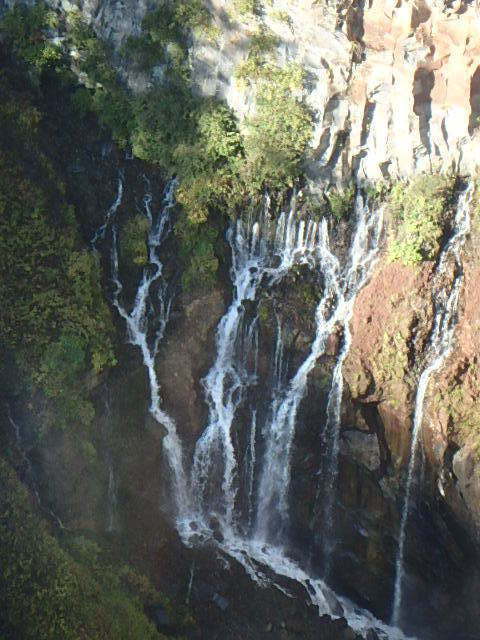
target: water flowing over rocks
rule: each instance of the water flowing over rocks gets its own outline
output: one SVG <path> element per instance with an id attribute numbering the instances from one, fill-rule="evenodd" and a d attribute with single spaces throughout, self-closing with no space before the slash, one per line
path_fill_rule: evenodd
<path id="1" fill-rule="evenodd" d="M 38 447 L 39 489 L 69 528 L 126 536 L 131 557 L 151 570 L 159 584 L 190 603 L 212 637 L 368 639 L 417 636 L 423 640 L 477 640 L 480 617 L 478 551 L 480 524 L 480 482 L 477 435 L 479 412 L 480 297 L 477 229 L 466 239 L 455 329 L 449 349 L 428 385 L 418 443 L 419 468 L 411 482 L 415 500 L 408 512 L 408 539 L 402 563 L 405 618 L 402 633 L 389 625 L 398 551 L 418 380 L 429 363 L 427 345 L 436 314 L 431 287 L 450 290 L 456 276 L 446 272 L 437 283 L 438 263 L 424 262 L 418 269 L 390 262 L 379 252 L 380 231 L 369 227 L 355 259 L 347 255 L 352 231 L 332 234 L 327 225 L 289 212 L 275 222 L 267 206 L 262 217 L 236 220 L 227 237 L 233 251 L 232 283 L 225 277 L 208 292 L 175 295 L 164 263 L 176 249 L 164 243 L 173 222 L 174 181 L 167 186 L 164 203 L 142 179 L 145 197 L 139 204 L 149 221 L 149 266 L 126 277 L 118 263 L 118 218 L 129 189 L 129 175 L 111 175 L 112 195 L 104 217 L 88 230 L 93 246 L 103 254 L 107 285 L 119 314 L 118 326 L 130 343 L 121 349 L 119 370 L 108 380 L 94 383 L 105 460 L 88 475 L 66 436 Z M 349 182 L 353 172 L 360 182 L 453 168 L 470 174 L 476 170 L 480 111 L 480 56 L 478 3 L 426 1 L 318 2 L 275 0 L 274 9 L 288 13 L 289 21 L 279 21 L 267 6 L 260 19 L 280 38 L 280 60 L 301 62 L 308 74 L 306 97 L 315 114 L 315 133 L 307 171 L 313 188 Z M 196 90 L 225 99 L 242 119 L 255 110 L 252 91 L 234 80 L 234 68 L 245 59 L 253 25 L 229 17 L 225 0 L 208 3 L 221 32 L 216 45 L 195 38 L 190 51 Z M 119 48 L 128 35 L 139 33 L 147 2 L 61 1 L 63 8 L 78 7 L 99 32 Z M 144 90 L 153 79 L 124 68 L 124 76 L 134 91 Z M 378 222 L 371 210 L 363 226 Z M 186 548 L 173 529 L 175 519 Z"/>

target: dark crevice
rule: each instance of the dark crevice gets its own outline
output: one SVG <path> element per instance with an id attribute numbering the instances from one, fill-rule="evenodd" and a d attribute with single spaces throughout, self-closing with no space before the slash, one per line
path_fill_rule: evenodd
<path id="1" fill-rule="evenodd" d="M 346 13 L 346 18 L 347 36 L 350 41 L 357 42 L 363 45 L 364 27 L 364 0 L 350 4 Z"/>
<path id="2" fill-rule="evenodd" d="M 449 442 L 447 447 L 444 453 L 443 460 L 443 466 L 446 471 L 450 474 L 456 482 L 456 478 L 453 469 L 453 459 L 455 455 L 460 449 L 460 448 L 457 444 L 453 442 Z"/>
<path id="3" fill-rule="evenodd" d="M 411 29 L 416 30 L 420 24 L 425 23 L 431 17 L 431 12 L 424 0 L 416 0 L 416 2 L 413 6 L 411 18 Z"/>
<path id="4" fill-rule="evenodd" d="M 431 97 L 431 93 L 433 89 L 435 80 L 433 71 L 424 68 L 420 68 L 415 72 L 413 88 L 414 102 L 413 110 L 419 119 L 420 139 L 430 155 L 431 152 L 430 137 L 430 121 L 432 113 L 431 105 L 432 101 Z"/>
<path id="5" fill-rule="evenodd" d="M 368 138 L 370 127 L 373 117 L 375 110 L 376 104 L 367 100 L 365 104 L 362 122 L 361 137 L 360 143 L 363 147 L 366 143 Z"/>
<path id="6" fill-rule="evenodd" d="M 470 87 L 470 105 L 471 109 L 469 123 L 468 129 L 471 136 L 478 127 L 480 123 L 480 66 L 478 66 L 471 78 Z"/>
<path id="7" fill-rule="evenodd" d="M 361 413 L 371 433 L 376 434 L 378 442 L 380 457 L 380 463 L 378 471 L 378 478 L 381 478 L 386 475 L 388 469 L 391 464 L 391 453 L 386 439 L 384 427 L 378 409 L 379 402 L 359 402 Z"/>

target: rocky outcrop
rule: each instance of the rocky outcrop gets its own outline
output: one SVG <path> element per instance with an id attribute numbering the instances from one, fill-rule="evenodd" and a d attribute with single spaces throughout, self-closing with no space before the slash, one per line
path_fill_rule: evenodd
<path id="1" fill-rule="evenodd" d="M 345 184 L 354 176 L 369 182 L 406 176 L 423 171 L 455 169 L 467 173 L 475 172 L 478 165 L 476 149 L 480 140 L 480 51 L 478 2 L 470 0 L 441 1 L 437 0 L 371 0 L 367 3 L 338 0 L 326 3 L 310 0 L 259 2 L 256 14 L 239 14 L 230 0 L 207 0 L 218 33 L 215 42 L 195 35 L 190 46 L 194 85 L 200 93 L 226 100 L 241 119 L 255 111 L 255 89 L 236 79 L 235 70 L 247 58 L 252 35 L 261 27 L 278 37 L 277 59 L 280 64 L 296 62 L 306 71 L 305 98 L 314 113 L 315 129 L 307 162 L 307 172 L 314 190 L 330 184 Z M 118 51 L 128 35 L 139 35 L 145 12 L 157 4 L 134 0 L 126 0 L 120 4 L 111 0 L 50 0 L 52 5 L 66 10 L 79 9 L 100 35 L 108 39 Z M 151 77 L 130 68 L 123 68 L 123 72 L 133 91 L 142 91 L 155 82 L 155 69 Z M 0 0 L 0 8 L 13 4 L 15 0 Z"/>
<path id="2" fill-rule="evenodd" d="M 394 2 L 390 0 L 373 0 L 368 3 L 347 2 L 325 3 L 278 0 L 269 7 L 265 4 L 262 21 L 279 39 L 278 56 L 285 62 L 293 61 L 302 64 L 307 74 L 306 99 L 315 114 L 316 125 L 308 167 L 310 177 L 315 183 L 346 182 L 353 174 L 368 181 L 405 176 L 421 171 L 457 169 L 467 172 L 473 172 L 477 165 L 475 150 L 479 137 L 477 121 L 480 115 L 480 44 L 477 37 L 479 21 L 476 3 L 465 2 L 447 3 L 429 0 Z M 254 104 L 252 91 L 239 87 L 234 78 L 234 68 L 245 57 L 252 28 L 251 24 L 225 19 L 229 3 L 224 0 L 212 0 L 212 10 L 222 33 L 218 45 L 196 42 L 192 51 L 194 78 L 201 92 L 225 98 L 241 117 L 250 112 Z M 278 20 L 279 15 L 289 19 Z"/>

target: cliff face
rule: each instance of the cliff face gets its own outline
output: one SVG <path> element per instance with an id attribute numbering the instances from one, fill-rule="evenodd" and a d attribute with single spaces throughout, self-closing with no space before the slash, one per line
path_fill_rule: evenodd
<path id="1" fill-rule="evenodd" d="M 433 169 L 446 170 L 455 167 L 468 173 L 476 168 L 475 149 L 479 111 L 480 81 L 480 47 L 477 35 L 479 20 L 475 3 L 418 2 L 379 0 L 340 3 L 294 2 L 282 0 L 265 9 L 262 19 L 269 29 L 280 38 L 279 55 L 282 60 L 299 62 L 307 72 L 307 100 L 315 114 L 316 126 L 311 159 L 309 164 L 310 176 L 315 180 L 342 182 L 348 180 L 352 171 L 361 179 L 376 181 L 389 176 L 395 178 Z M 237 61 L 243 57 L 252 25 L 223 21 L 228 2 L 215 0 L 212 5 L 222 33 L 219 48 L 196 42 L 193 52 L 196 80 L 202 92 L 223 96 L 240 115 L 248 113 L 252 103 L 251 94 L 238 88 L 231 76 Z M 284 23 L 278 19 L 279 11 L 289 17 Z"/>
<path id="2" fill-rule="evenodd" d="M 265 4 L 258 14 L 241 17 L 232 13 L 229 0 L 211 0 L 208 4 L 219 31 L 215 44 L 195 36 L 190 46 L 194 82 L 199 93 L 224 98 L 242 119 L 255 111 L 255 90 L 236 80 L 235 69 L 247 59 L 251 37 L 262 25 L 278 37 L 277 57 L 280 62 L 299 62 L 307 73 L 305 96 L 315 115 L 315 130 L 307 171 L 313 187 L 347 183 L 353 175 L 366 182 L 407 176 L 426 170 L 476 172 L 476 150 L 480 137 L 480 42 L 477 34 L 480 23 L 475 2 L 374 1 L 364 2 L 321 2 L 276 0 Z M 433 322 L 432 283 L 434 263 L 426 262 L 418 269 L 389 263 L 383 254 L 368 285 L 359 293 L 352 322 L 353 343 L 343 371 L 347 385 L 343 410 L 338 507 L 338 564 L 334 567 L 339 588 L 387 618 L 403 491 L 402 475 L 408 459 L 415 392 L 426 342 Z M 475 541 L 480 529 L 480 477 L 478 460 L 480 315 L 478 251 L 480 233 L 476 227 L 467 249 L 455 347 L 428 390 L 421 436 L 427 462 L 423 496 L 429 503 L 429 520 L 417 512 L 412 518 L 412 554 L 407 560 L 417 599 L 431 610 L 431 626 L 447 602 L 454 612 L 442 638 L 461 627 L 466 609 L 475 621 L 480 615 L 474 595 L 475 572 L 466 580 L 469 557 L 453 525 L 461 524 Z M 113 419 L 101 392 L 98 401 L 107 452 L 118 469 L 118 523 L 109 530 L 103 510 L 110 505 L 109 478 L 101 467 L 85 505 L 74 503 L 78 485 L 65 497 L 66 476 L 88 475 L 68 462 L 69 442 L 40 454 L 41 484 L 53 486 L 49 500 L 71 529 L 107 529 L 110 535 L 128 536 L 132 555 L 147 567 L 155 556 L 154 574 L 170 576 L 161 564 L 171 562 L 172 535 L 166 518 L 157 513 L 159 503 L 168 513 L 169 500 L 162 492 L 166 472 L 160 460 L 161 433 L 145 420 L 148 391 L 139 360 L 130 375 L 122 374 L 105 385 L 112 395 Z M 202 296 L 185 296 L 179 302 L 157 364 L 164 399 L 190 449 L 205 423 L 206 406 L 200 381 L 212 363 L 215 328 L 231 293 L 229 283 Z M 325 381 L 331 374 L 340 336 L 332 335 L 328 352 L 313 372 L 300 421 L 296 455 L 294 534 L 299 548 L 312 540 L 313 564 L 323 526 L 309 517 L 316 498 L 318 458 L 323 455 L 317 429 L 326 404 Z M 139 33 L 148 2 L 133 0 L 79 0 L 78 7 L 95 28 L 119 49 L 127 35 Z M 306 290 L 301 308 L 301 281 L 289 280 L 281 294 L 290 325 L 287 343 L 294 363 L 305 356 L 314 328 L 304 324 L 312 314 L 312 303 Z M 133 89 L 140 92 L 154 79 L 124 67 L 124 75 Z M 274 337 L 272 301 L 266 303 L 260 330 Z M 271 352 L 259 354 L 260 376 L 267 377 Z M 136 355 L 127 348 L 119 368 L 128 372 Z M 190 556 L 181 558 L 183 581 L 188 582 Z M 118 423 L 120 436 L 110 442 L 107 426 Z M 68 11 L 78 5 L 65 0 L 51 0 Z M 434 554 L 429 547 L 432 537 L 440 542 Z"/>
<path id="3" fill-rule="evenodd" d="M 353 398 L 363 403 L 376 403 L 394 467 L 399 472 L 408 461 L 415 394 L 427 337 L 433 321 L 433 306 L 431 294 L 432 263 L 425 263 L 420 271 L 382 261 L 371 281 L 359 295 L 352 325 L 353 344 L 345 366 L 345 374 Z M 477 285 L 479 274 L 475 256 L 477 242 L 475 232 L 467 250 L 468 257 L 465 267 L 465 284 L 463 288 L 455 346 L 442 369 L 430 382 L 422 428 L 423 447 L 436 489 L 451 509 L 477 539 L 480 528 L 478 442 L 478 399 L 479 378 L 477 361 L 480 344 L 480 310 Z"/>
<path id="4" fill-rule="evenodd" d="M 475 148 L 480 139 L 480 43 L 478 37 L 480 22 L 477 3 L 470 0 L 443 2 L 439 0 L 387 0 L 318 2 L 310 0 L 280 0 L 258 3 L 256 13 L 238 13 L 230 0 L 209 0 L 208 4 L 218 33 L 214 42 L 194 36 L 190 46 L 193 78 L 199 92 L 225 99 L 241 119 L 255 109 L 254 90 L 235 79 L 234 71 L 247 57 L 252 36 L 260 28 L 266 29 L 278 38 L 277 58 L 280 63 L 297 62 L 306 70 L 305 97 L 315 116 L 315 129 L 308 166 L 309 177 L 316 188 L 323 184 L 346 183 L 353 174 L 363 180 L 377 181 L 387 177 L 399 178 L 423 171 L 456 169 L 466 173 L 476 172 L 477 163 Z M 138 35 L 147 7 L 146 1 L 128 0 L 120 4 L 109 0 L 51 0 L 53 4 L 68 10 L 78 7 L 99 33 L 119 48 L 128 35 Z M 128 82 L 137 92 L 145 88 L 155 79 L 124 68 Z M 7 6 L 12 0 L 3 0 Z"/>

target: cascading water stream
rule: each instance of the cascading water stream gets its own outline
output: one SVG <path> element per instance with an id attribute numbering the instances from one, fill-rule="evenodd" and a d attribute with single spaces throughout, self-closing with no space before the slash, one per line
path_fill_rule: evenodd
<path id="1" fill-rule="evenodd" d="M 175 203 L 174 196 L 177 183 L 173 178 L 166 186 L 161 211 L 154 217 L 151 208 L 152 197 L 147 180 L 147 192 L 144 198 L 144 208 L 150 223 L 150 229 L 148 235 L 148 253 L 149 265 L 144 268 L 141 280 L 138 286 L 132 310 L 129 313 L 120 300 L 123 287 L 119 277 L 118 241 L 116 226 L 112 230 L 112 278 L 114 285 L 113 302 L 121 317 L 126 321 L 129 342 L 138 347 L 142 354 L 143 361 L 148 373 L 150 389 L 150 413 L 158 423 L 163 425 L 167 431 L 163 445 L 172 472 L 173 484 L 173 495 L 178 516 L 188 509 L 188 496 L 186 486 L 182 447 L 173 420 L 161 407 L 160 388 L 155 368 L 155 357 L 164 334 L 170 311 L 171 300 L 167 284 L 163 276 L 163 265 L 159 256 L 159 251 L 170 230 L 171 213 Z M 157 292 L 156 308 L 153 309 L 149 300 L 154 284 Z"/>
<path id="2" fill-rule="evenodd" d="M 124 177 L 122 172 L 120 169 L 118 177 L 116 198 L 108 210 L 103 224 L 96 231 L 90 242 L 92 248 L 95 249 L 99 241 L 104 239 L 107 230 L 123 200 L 124 182 Z"/>
<path id="3" fill-rule="evenodd" d="M 461 252 L 470 228 L 470 204 L 474 188 L 471 182 L 460 196 L 457 207 L 452 235 L 441 253 L 434 277 L 432 297 L 434 308 L 434 322 L 427 348 L 426 359 L 427 365 L 420 376 L 415 400 L 410 454 L 404 499 L 400 524 L 399 543 L 396 561 L 396 569 L 392 613 L 392 624 L 399 626 L 401 618 L 404 572 L 404 561 L 407 527 L 420 440 L 420 436 L 423 419 L 426 394 L 431 376 L 441 367 L 452 350 L 460 291 L 463 279 Z M 453 262 L 453 281 L 449 289 L 444 286 L 446 271 Z"/>
<path id="4" fill-rule="evenodd" d="M 342 343 L 333 372 L 327 404 L 327 418 L 324 432 L 326 445 L 325 459 L 327 462 L 320 476 L 322 483 L 317 490 L 317 501 L 321 490 L 323 494 L 322 524 L 323 532 L 324 577 L 328 577 L 330 571 L 334 541 L 333 509 L 338 475 L 338 462 L 340 439 L 341 408 L 343 392 L 343 365 L 350 349 L 352 339 L 350 325 L 357 296 L 366 283 L 378 255 L 380 236 L 383 225 L 383 209 L 370 216 L 368 203 L 358 192 L 355 204 L 357 224 L 342 286 L 338 305 L 337 324 L 343 334 Z"/>
<path id="5" fill-rule="evenodd" d="M 237 461 L 232 435 L 232 424 L 247 387 L 255 382 L 255 372 L 250 372 L 245 365 L 245 358 L 239 355 L 239 346 L 243 355 L 252 349 L 256 318 L 245 328 L 245 302 L 255 302 L 261 283 L 266 280 L 271 287 L 280 281 L 295 264 L 312 263 L 317 244 L 318 226 L 313 220 L 307 224 L 297 218 L 293 208 L 288 215 L 282 214 L 277 222 L 269 219 L 268 203 L 260 219 L 249 224 L 239 219 L 229 230 L 228 237 L 232 250 L 232 279 L 234 291 L 232 303 L 218 326 L 216 339 L 217 355 L 213 366 L 204 380 L 204 384 L 209 412 L 208 424 L 196 445 L 191 483 L 191 495 L 196 504 L 195 520 L 208 530 L 208 518 L 204 517 L 207 486 L 216 457 L 222 456 L 223 472 L 221 498 L 221 512 L 216 514 L 220 520 L 224 536 L 236 530 L 234 521 L 237 490 Z M 243 335 L 247 335 L 247 341 L 238 339 Z"/>
<path id="6" fill-rule="evenodd" d="M 288 499 L 291 471 L 291 451 L 299 405 L 306 392 L 309 375 L 321 355 L 325 353 L 328 338 L 336 328 L 343 327 L 344 342 L 337 360 L 328 401 L 326 429 L 332 439 L 330 474 L 330 491 L 334 490 L 338 453 L 338 439 L 343 386 L 342 367 L 350 345 L 349 324 L 356 296 L 366 281 L 378 251 L 383 216 L 381 210 L 370 213 L 368 205 L 359 191 L 355 203 L 356 227 L 346 268 L 342 269 L 336 256 L 330 251 L 327 226 L 324 219 L 321 231 L 321 240 L 318 246 L 318 265 L 324 279 L 323 296 L 316 310 L 316 334 L 309 354 L 296 373 L 284 395 L 276 394 L 272 406 L 271 418 L 265 430 L 267 437 L 265 460 L 259 490 L 256 536 L 267 541 L 274 531 L 277 539 L 288 522 Z M 330 515 L 331 507 L 325 511 Z"/>
<path id="7" fill-rule="evenodd" d="M 382 224 L 382 211 L 370 211 L 359 195 L 356 208 L 357 223 L 346 267 L 342 269 L 338 258 L 330 251 L 327 225 L 324 220 L 320 227 L 294 219 L 292 214 L 279 220 L 276 233 L 265 216 L 262 223 L 255 222 L 248 227 L 240 220 L 229 232 L 232 257 L 233 300 L 217 329 L 217 354 L 215 363 L 204 381 L 210 419 L 197 445 L 190 487 L 192 511 L 185 520 L 176 523 L 186 545 L 209 542 L 240 563 L 252 579 L 263 586 L 274 585 L 289 596 L 288 588 L 279 583 L 285 579 L 294 581 L 304 587 L 306 595 L 317 608 L 320 615 L 326 614 L 334 618 L 344 616 L 351 628 L 367 637 L 368 631 L 374 628 L 379 638 L 406 639 L 402 632 L 389 626 L 345 598 L 336 595 L 323 580 L 311 575 L 288 556 L 284 538 L 279 545 L 278 523 L 288 519 L 288 490 L 291 472 L 291 451 L 299 405 L 306 392 L 309 374 L 325 350 L 328 338 L 339 324 L 347 331 L 356 295 L 367 279 L 377 254 Z M 284 347 L 281 326 L 278 322 L 271 385 L 272 400 L 263 427 L 259 429 L 259 414 L 256 407 L 251 410 L 250 431 L 242 457 L 237 452 L 234 424 L 237 412 L 249 386 L 256 382 L 256 366 L 248 369 L 246 353 L 255 342 L 244 338 L 252 334 L 256 318 L 249 323 L 246 319 L 244 301 L 256 302 L 263 281 L 273 287 L 297 261 L 307 263 L 321 272 L 324 284 L 322 298 L 316 309 L 316 332 L 309 354 L 287 385 L 283 357 Z M 337 428 L 342 388 L 338 378 L 350 341 L 344 340 L 330 399 L 331 421 Z M 255 527 L 241 527 L 241 502 L 237 501 L 238 483 L 242 474 L 238 467 L 244 459 L 247 490 L 246 519 L 250 523 L 254 512 Z M 221 487 L 215 475 L 220 468 L 222 475 Z M 258 491 L 254 492 L 255 472 L 258 477 Z M 212 526 L 212 514 L 216 524 Z"/>

